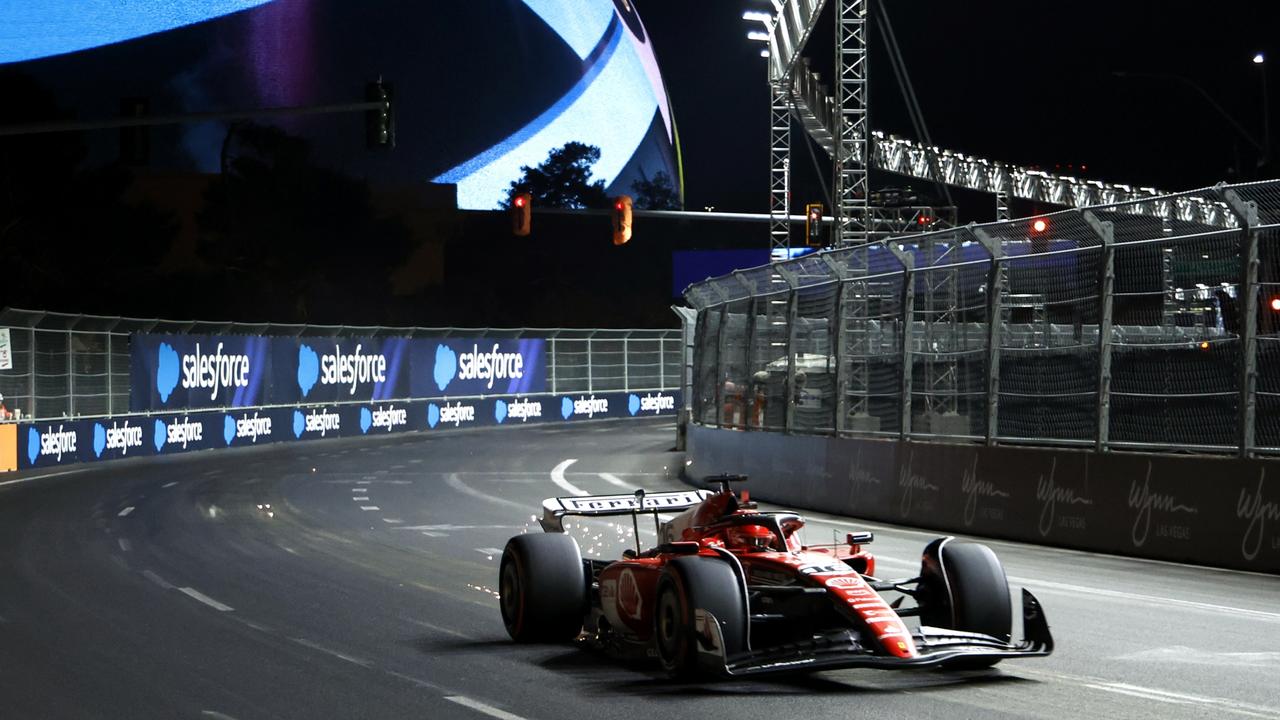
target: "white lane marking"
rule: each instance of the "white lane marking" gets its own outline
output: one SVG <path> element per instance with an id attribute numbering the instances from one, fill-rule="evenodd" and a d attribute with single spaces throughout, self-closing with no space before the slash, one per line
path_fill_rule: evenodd
<path id="1" fill-rule="evenodd" d="M 1280 720 L 1280 709 L 1230 699 L 1179 693 L 1148 687 L 1109 681 L 1103 678 L 1073 675 L 1026 666 L 1018 666 L 1018 673 L 1054 679 L 1085 688 L 1137 697 L 1142 699 L 1175 704 L 1188 704 L 1201 706 L 1205 709 L 1214 711 L 1208 716 L 1221 715 L 1224 710 L 1235 714 L 1272 720 Z"/>
<path id="2" fill-rule="evenodd" d="M 118 513 L 118 517 L 125 517 L 134 511 L 135 507 L 133 506 L 128 506 L 122 510 Z"/>
<path id="3" fill-rule="evenodd" d="M 220 612 L 228 612 L 233 611 L 233 608 L 217 601 L 190 587 L 181 587 L 179 591 L 208 606 Z"/>
<path id="4" fill-rule="evenodd" d="M 352 494 L 363 493 L 367 493 L 370 489 L 366 486 L 369 484 L 367 481 L 362 484 L 351 488 Z"/>
<path id="5" fill-rule="evenodd" d="M 356 502 L 368 502 L 370 497 L 364 496 L 360 496 L 358 497 L 353 497 L 352 500 Z"/>
<path id="6" fill-rule="evenodd" d="M 1224 613 L 1267 622 L 1280 622 L 1280 613 L 1262 611 L 1215 604 L 1091 587 L 1015 576 L 1010 575 L 1009 581 L 1036 588 L 1072 594 L 1080 594 L 1119 599 L 1157 605 L 1165 605 L 1217 613 Z"/>
<path id="7" fill-rule="evenodd" d="M 382 518 L 382 522 L 389 524 L 399 524 L 404 522 L 400 519 L 386 518 Z"/>
<path id="8" fill-rule="evenodd" d="M 438 532 L 432 531 L 421 531 L 422 535 L 430 537 L 448 537 L 447 533 Z"/>
<path id="9" fill-rule="evenodd" d="M 464 706 L 499 720 L 526 720 L 520 716 L 507 712 L 484 703 L 464 696 L 444 696 L 445 700 Z"/>
<path id="10" fill-rule="evenodd" d="M 327 648 L 307 639 L 306 638 L 289 638 L 297 644 L 313 649 L 344 661 L 368 668 L 374 664 L 371 661 L 344 654 L 334 650 Z"/>
<path id="11" fill-rule="evenodd" d="M 529 509 L 525 504 L 516 502 L 499 497 L 486 494 L 472 488 L 464 484 L 457 473 L 451 473 L 445 476 L 445 484 L 451 488 L 461 493 L 478 499 L 519 509 L 523 513 L 527 513 Z"/>
<path id="12" fill-rule="evenodd" d="M 369 505 L 367 506 L 361 506 L 362 511 L 378 511 L 381 509 L 377 506 Z"/>
<path id="13" fill-rule="evenodd" d="M 32 476 L 12 480 L 0 481 L 0 487 L 35 481 L 48 478 L 80 473 L 95 469 L 86 467 Z"/>
<path id="14" fill-rule="evenodd" d="M 178 484 L 178 481 L 171 481 L 161 486 L 163 490 L 174 486 Z"/>
<path id="15" fill-rule="evenodd" d="M 551 480 L 558 486 L 573 495 L 580 496 L 584 496 L 590 494 L 577 487 L 567 481 L 565 477 L 565 471 L 572 465 L 577 462 L 577 459 L 566 459 L 553 468 L 550 473 Z"/>
<path id="16" fill-rule="evenodd" d="M 141 574 L 150 581 L 163 589 L 168 590 L 173 589 L 174 586 L 166 581 L 151 570 L 143 570 Z"/>
<path id="17" fill-rule="evenodd" d="M 501 549 L 490 547 L 483 548 L 476 548 L 477 552 L 491 556 L 501 556 L 503 552 Z"/>
<path id="18" fill-rule="evenodd" d="M 409 622 L 444 634 L 464 639 L 473 640 L 476 638 L 455 630 L 413 618 L 403 618 Z"/>
<path id="19" fill-rule="evenodd" d="M 613 485 L 631 491 L 638 489 L 638 486 L 627 483 L 620 479 L 616 474 L 610 473 L 598 473 L 599 477 Z"/>
<path id="20" fill-rule="evenodd" d="M 211 718 L 214 720 L 238 720 L 234 717 L 217 711 L 205 709 L 201 711 L 201 716 Z"/>
<path id="21" fill-rule="evenodd" d="M 127 552 L 131 550 L 131 543 L 128 539 L 122 538 L 118 538 L 118 544 L 122 551 Z"/>
<path id="22" fill-rule="evenodd" d="M 1116 657 L 1115 660 L 1126 662 L 1160 662 L 1217 667 L 1273 667 L 1280 668 L 1280 652 L 1224 652 L 1184 646 L 1169 646 L 1133 652 Z"/>

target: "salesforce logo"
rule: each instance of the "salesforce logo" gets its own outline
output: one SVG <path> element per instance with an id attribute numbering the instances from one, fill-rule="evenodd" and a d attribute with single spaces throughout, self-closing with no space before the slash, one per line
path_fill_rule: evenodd
<path id="1" fill-rule="evenodd" d="M 227 414 L 224 419 L 224 442 L 229 446 L 237 439 L 246 439 L 251 443 L 255 443 L 260 438 L 270 438 L 272 434 L 272 419 L 268 417 L 260 417 L 258 412 L 254 412 L 252 416 L 245 414 L 238 418 Z"/>
<path id="2" fill-rule="evenodd" d="M 360 426 L 362 433 L 366 433 L 372 428 L 385 429 L 389 432 L 395 428 L 407 425 L 407 410 L 403 408 L 397 408 L 393 405 L 385 407 L 381 406 L 372 410 L 366 406 L 361 408 Z"/>
<path id="3" fill-rule="evenodd" d="M 448 385 L 454 378 L 457 372 L 457 355 L 451 348 L 443 344 L 439 344 L 436 349 L 435 362 L 433 373 L 433 379 L 439 390 L 443 392 Z"/>
<path id="4" fill-rule="evenodd" d="M 656 395 L 647 394 L 642 398 L 634 394 L 629 395 L 628 408 L 630 414 L 634 416 L 640 413 L 651 412 L 656 415 L 664 411 L 670 411 L 675 409 L 675 396 L 660 393 Z"/>
<path id="5" fill-rule="evenodd" d="M 297 381 L 303 397 L 307 397 L 316 384 L 326 385 L 349 386 L 348 395 L 354 395 L 358 387 L 363 384 L 386 382 L 387 359 L 381 354 L 363 354 L 363 344 L 357 344 L 352 354 L 342 354 L 340 345 L 335 343 L 332 354 L 319 354 L 304 342 L 299 347 Z"/>
<path id="6" fill-rule="evenodd" d="M 462 424 L 474 422 L 476 418 L 475 407 L 471 405 L 465 405 L 460 402 L 453 404 L 447 402 L 442 406 L 438 406 L 434 403 L 428 404 L 428 426 L 433 429 L 440 425 L 452 425 L 456 428 Z"/>
<path id="7" fill-rule="evenodd" d="M 100 459 L 104 450 L 118 450 L 122 456 L 127 456 L 129 448 L 138 448 L 143 446 L 144 439 L 143 428 L 139 426 L 132 426 L 126 420 L 122 427 L 115 421 L 109 429 L 98 423 L 94 423 L 93 436 L 93 449 L 96 457 Z"/>
<path id="8" fill-rule="evenodd" d="M 196 342 L 194 354 L 182 356 L 182 386 L 186 389 L 211 389 L 209 400 L 217 400 L 219 389 L 248 387 L 249 383 L 250 357 L 242 354 L 233 354 L 223 355 L 224 343 L 218 342 L 213 355 L 202 354 L 200 343 Z"/>
<path id="9" fill-rule="evenodd" d="M 179 382 L 180 362 L 177 352 L 167 343 L 161 342 L 158 348 L 156 378 L 156 388 L 163 404 L 166 403 Z"/>
<path id="10" fill-rule="evenodd" d="M 340 416 L 335 412 L 329 412 L 323 409 L 314 409 L 305 414 L 300 410 L 295 410 L 293 417 L 293 430 L 296 438 L 301 438 L 304 433 L 318 433 L 322 438 L 331 432 L 336 433 L 341 430 Z"/>
<path id="11" fill-rule="evenodd" d="M 585 416 L 589 419 L 598 414 L 604 415 L 609 412 L 607 398 L 597 398 L 592 394 L 590 397 L 580 397 L 576 400 L 569 397 L 562 398 L 561 407 L 562 417 L 567 420 L 575 416 Z"/>
<path id="12" fill-rule="evenodd" d="M 518 399 L 508 402 L 500 399 L 495 402 L 495 420 L 501 425 L 508 417 L 514 420 L 518 419 L 522 422 L 526 422 L 531 418 L 542 418 L 542 403 Z"/>
<path id="13" fill-rule="evenodd" d="M 29 428 L 27 452 L 29 463 L 33 466 L 39 457 L 53 457 L 55 463 L 61 463 L 64 454 L 74 455 L 77 451 L 77 435 L 73 430 L 64 431 L 64 425 L 59 425 L 56 430 L 50 425 L 43 434 L 35 427 Z"/>
<path id="14" fill-rule="evenodd" d="M 177 445 L 185 450 L 190 443 L 199 443 L 203 441 L 203 422 L 190 420 L 184 416 L 180 421 L 176 420 L 167 424 L 162 420 L 156 418 L 154 426 L 153 441 L 156 452 L 161 452 L 166 446 Z"/>

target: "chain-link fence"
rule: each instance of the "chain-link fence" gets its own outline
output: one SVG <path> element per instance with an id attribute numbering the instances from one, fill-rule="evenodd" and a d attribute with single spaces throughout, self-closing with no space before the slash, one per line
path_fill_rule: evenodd
<path id="1" fill-rule="evenodd" d="M 823 252 L 698 283 L 685 292 L 697 315 L 691 404 L 694 420 L 719 427 L 966 440 L 1253 453 L 1280 451 L 1280 250 L 1280 180 L 1211 188 L 1169 196 L 903 237 Z"/>
<path id="2" fill-rule="evenodd" d="M 546 338 L 547 388 L 550 393 L 573 393 L 667 391 L 680 389 L 684 358 L 681 329 L 445 328 L 301 325 L 162 320 L 63 314 L 14 309 L 0 310 L 0 328 L 9 328 L 12 370 L 0 370 L 0 390 L 5 408 L 22 419 L 38 420 L 127 414 L 130 406 L 131 340 L 134 334 L 235 335 L 302 337 L 407 337 L 507 339 Z"/>

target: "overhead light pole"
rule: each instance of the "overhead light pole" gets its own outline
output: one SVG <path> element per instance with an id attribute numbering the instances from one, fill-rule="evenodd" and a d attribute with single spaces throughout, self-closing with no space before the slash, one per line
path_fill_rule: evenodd
<path id="1" fill-rule="evenodd" d="M 1262 165 L 1270 164 L 1271 146 L 1271 140 L 1269 110 L 1269 92 L 1266 71 L 1266 58 L 1263 52 L 1257 52 L 1251 61 L 1259 68 L 1262 87 L 1263 139 L 1263 151 Z"/>

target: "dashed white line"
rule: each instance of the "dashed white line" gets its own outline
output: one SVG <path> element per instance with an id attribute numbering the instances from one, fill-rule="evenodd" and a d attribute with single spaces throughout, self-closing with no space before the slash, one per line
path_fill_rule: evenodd
<path id="1" fill-rule="evenodd" d="M 459 492 L 485 501 L 508 506 L 518 509 L 523 513 L 528 511 L 528 507 L 524 503 L 519 503 L 499 497 L 483 493 L 464 484 L 457 473 L 450 473 L 445 476 L 445 484 L 451 488 Z"/>
<path id="2" fill-rule="evenodd" d="M 577 462 L 577 459 L 566 459 L 557 465 L 551 470 L 550 477 L 555 484 L 572 495 L 583 496 L 590 494 L 577 487 L 567 481 L 565 477 L 565 471 L 572 465 Z"/>
<path id="3" fill-rule="evenodd" d="M 368 502 L 370 497 L 364 496 L 360 496 L 358 497 L 353 497 L 352 500 L 356 502 Z"/>
<path id="4" fill-rule="evenodd" d="M 220 612 L 228 612 L 233 611 L 233 608 L 215 600 L 192 588 L 188 587 L 178 588 L 181 592 L 198 601 Z"/>
<path id="5" fill-rule="evenodd" d="M 368 506 L 360 506 L 362 511 L 379 511 L 381 507 L 370 505 Z"/>
<path id="6" fill-rule="evenodd" d="M 214 720 L 238 720 L 234 717 L 217 711 L 205 709 L 201 711 L 201 716 L 211 718 Z"/>
<path id="7" fill-rule="evenodd" d="M 388 518 L 382 518 L 382 522 L 389 524 L 400 524 L 404 522 L 400 519 Z"/>
<path id="8" fill-rule="evenodd" d="M 128 539 L 122 538 L 118 538 L 118 545 L 122 551 L 127 552 L 131 550 L 131 543 Z"/>
<path id="9" fill-rule="evenodd" d="M 143 570 L 141 574 L 147 579 L 158 586 L 165 590 L 173 589 L 174 586 L 150 570 Z"/>
<path id="10" fill-rule="evenodd" d="M 11 480 L 4 481 L 0 481 L 0 487 L 19 484 L 48 478 L 80 473 L 85 472 L 95 468 L 78 468 L 76 469 L 48 473 Z"/>
<path id="11" fill-rule="evenodd" d="M 320 645 L 304 638 L 289 638 L 294 642 L 298 644 L 318 651 L 347 662 L 368 668 L 374 664 L 371 661 L 347 655 Z"/>
<path id="12" fill-rule="evenodd" d="M 444 699 L 471 709 L 500 720 L 526 720 L 520 716 L 502 710 L 484 703 L 465 696 L 445 696 Z"/>
<path id="13" fill-rule="evenodd" d="M 128 506 L 123 509 L 118 513 L 118 517 L 125 517 L 134 511 L 135 507 L 133 506 Z"/>
<path id="14" fill-rule="evenodd" d="M 633 485 L 622 480 L 615 474 L 611 473 L 598 473 L 599 477 L 609 483 L 618 487 L 631 491 L 638 489 L 638 486 Z"/>
<path id="15" fill-rule="evenodd" d="M 174 486 L 178 484 L 178 481 L 171 481 L 161 486 L 163 490 Z"/>

